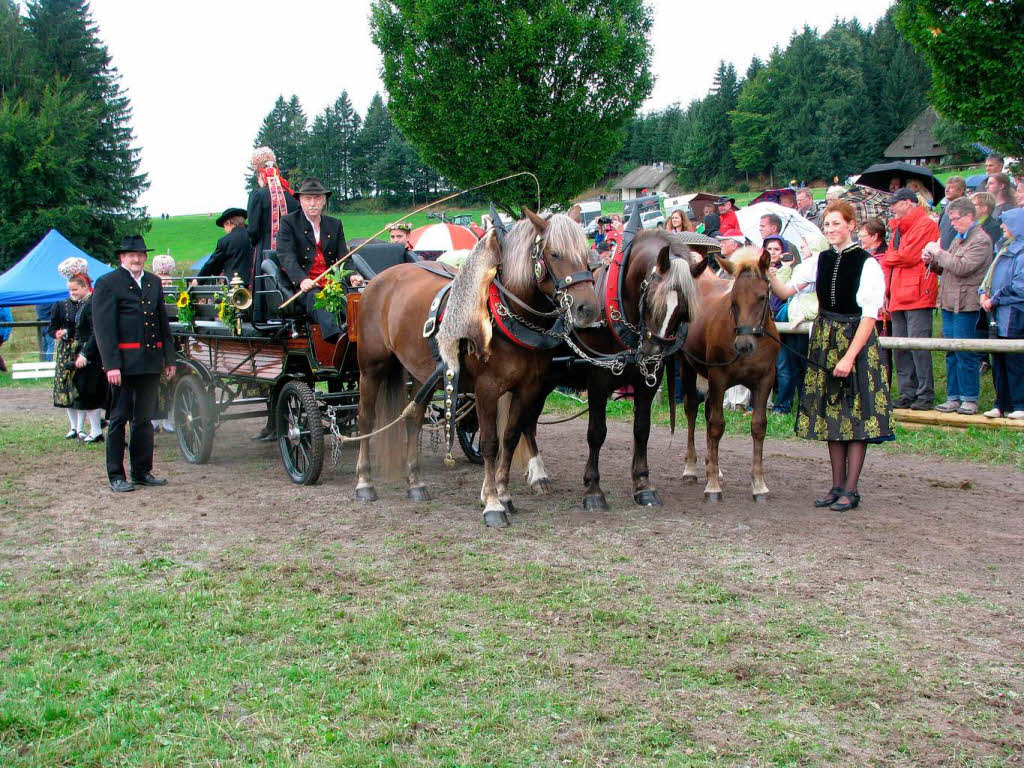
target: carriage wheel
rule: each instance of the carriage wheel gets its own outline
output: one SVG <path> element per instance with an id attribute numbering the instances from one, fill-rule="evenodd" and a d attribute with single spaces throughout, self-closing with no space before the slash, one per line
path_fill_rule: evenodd
<path id="1" fill-rule="evenodd" d="M 484 461 L 479 445 L 479 422 L 474 408 L 456 425 L 456 434 L 460 445 L 468 460 L 474 464 L 483 465 Z M 457 401 L 457 410 L 461 408 L 468 400 L 466 395 L 460 395 Z"/>
<path id="2" fill-rule="evenodd" d="M 205 464 L 211 456 L 216 422 L 214 415 L 213 398 L 196 376 L 187 375 L 181 378 L 174 390 L 173 399 L 173 421 L 181 453 L 188 463 Z"/>
<path id="3" fill-rule="evenodd" d="M 324 433 L 321 413 L 314 393 L 308 385 L 300 381 L 289 381 L 282 389 L 277 399 L 276 410 L 276 421 L 279 432 L 278 442 L 285 468 L 291 480 L 296 484 L 311 485 L 317 482 L 322 469 L 324 453 Z"/>

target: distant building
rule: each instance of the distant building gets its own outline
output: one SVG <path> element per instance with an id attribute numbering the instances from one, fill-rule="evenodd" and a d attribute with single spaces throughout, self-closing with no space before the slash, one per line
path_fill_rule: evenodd
<path id="1" fill-rule="evenodd" d="M 651 165 L 637 166 L 620 180 L 613 188 L 620 191 L 620 198 L 624 201 L 632 200 L 643 195 L 645 189 L 647 195 L 667 191 L 674 181 L 674 172 L 672 166 L 661 162 Z"/>
<path id="2" fill-rule="evenodd" d="M 933 108 L 928 107 L 893 141 L 885 151 L 884 156 L 889 159 L 898 160 L 918 165 L 924 165 L 937 162 L 950 152 L 934 136 L 934 128 L 939 116 Z"/>

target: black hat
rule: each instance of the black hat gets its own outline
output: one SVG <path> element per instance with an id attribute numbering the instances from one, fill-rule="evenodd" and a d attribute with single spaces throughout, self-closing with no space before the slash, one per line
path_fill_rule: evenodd
<path id="1" fill-rule="evenodd" d="M 903 187 L 898 189 L 889 197 L 887 203 L 892 204 L 904 200 L 909 201 L 918 202 L 918 196 L 914 191 L 905 187 Z"/>
<path id="2" fill-rule="evenodd" d="M 297 198 L 301 195 L 324 195 L 329 198 L 332 192 L 324 187 L 319 179 L 315 177 L 307 177 L 301 183 L 299 187 L 293 194 Z"/>
<path id="3" fill-rule="evenodd" d="M 735 198 L 731 197 L 722 196 L 715 200 L 714 204 L 717 206 L 722 205 L 727 202 L 731 202 L 734 208 L 736 204 Z"/>
<path id="4" fill-rule="evenodd" d="M 225 222 L 230 218 L 239 217 L 239 216 L 244 219 L 247 217 L 247 210 L 235 207 L 226 209 L 216 220 L 216 226 L 223 227 Z"/>
<path id="5" fill-rule="evenodd" d="M 126 252 L 148 252 L 154 250 L 147 248 L 142 235 L 135 235 L 125 235 L 122 239 L 120 247 L 115 250 L 115 254 L 120 254 Z"/>

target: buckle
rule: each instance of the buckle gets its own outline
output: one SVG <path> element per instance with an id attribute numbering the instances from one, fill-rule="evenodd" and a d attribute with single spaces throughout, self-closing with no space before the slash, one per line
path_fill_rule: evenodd
<path id="1" fill-rule="evenodd" d="M 423 338 L 430 338 L 433 334 L 436 327 L 436 317 L 432 316 L 425 321 L 422 334 Z"/>

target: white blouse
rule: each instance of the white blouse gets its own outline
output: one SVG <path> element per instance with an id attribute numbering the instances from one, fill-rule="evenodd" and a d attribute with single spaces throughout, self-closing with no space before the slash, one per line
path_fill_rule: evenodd
<path id="1" fill-rule="evenodd" d="M 863 264 L 858 290 L 855 298 L 862 311 L 862 318 L 878 319 L 879 313 L 884 305 L 885 293 L 885 283 L 883 271 L 877 260 L 871 255 Z"/>

